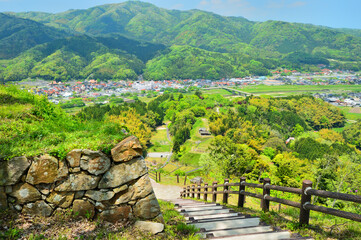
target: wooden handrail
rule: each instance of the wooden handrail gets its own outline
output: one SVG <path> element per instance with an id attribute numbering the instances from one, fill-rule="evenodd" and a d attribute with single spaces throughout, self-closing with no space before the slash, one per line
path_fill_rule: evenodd
<path id="1" fill-rule="evenodd" d="M 312 189 L 312 181 L 304 180 L 302 185 L 302 189 L 272 185 L 270 179 L 264 179 L 262 184 L 250 183 L 246 182 L 246 177 L 241 177 L 239 182 L 235 183 L 229 183 L 229 179 L 225 179 L 223 184 L 219 184 L 215 182 L 211 185 L 206 184 L 203 186 L 199 185 L 196 187 L 193 185 L 183 189 L 181 193 L 181 197 L 190 197 L 194 198 L 196 193 L 199 200 L 202 193 L 203 195 L 203 199 L 207 201 L 207 195 L 212 193 L 212 201 L 217 203 L 217 195 L 222 193 L 223 197 L 222 202 L 226 204 L 228 203 L 228 198 L 230 194 L 238 195 L 238 207 L 244 207 L 245 201 L 245 196 L 261 199 L 261 207 L 264 212 L 269 211 L 269 202 L 275 202 L 300 209 L 299 221 L 301 225 L 309 225 L 310 210 L 315 211 L 361 222 L 361 215 L 353 213 L 311 204 L 311 197 L 314 196 L 336 199 L 357 203 L 361 203 L 361 196 L 357 196 L 349 194 L 339 193 L 327 191 Z M 301 195 L 301 201 L 297 202 L 271 196 L 271 190 L 275 191 L 286 192 Z M 247 187 L 263 189 L 263 193 L 259 194 L 245 191 Z M 230 187 L 235 187 L 239 185 L 239 191 L 231 190 Z M 223 188 L 223 190 L 218 190 L 218 188 Z"/>

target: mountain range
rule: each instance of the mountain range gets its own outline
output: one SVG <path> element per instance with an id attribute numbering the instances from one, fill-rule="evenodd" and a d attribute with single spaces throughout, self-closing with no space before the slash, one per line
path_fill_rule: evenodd
<path id="1" fill-rule="evenodd" d="M 305 71 L 317 69 L 316 65 L 321 64 L 358 71 L 361 70 L 361 30 L 353 29 L 335 29 L 314 25 L 276 21 L 254 22 L 241 17 L 227 17 L 208 12 L 197 10 L 184 11 L 163 9 L 151 4 L 138 1 L 128 1 L 123 3 L 98 6 L 83 10 L 71 10 L 55 14 L 39 12 L 9 13 L 0 13 L 0 78 L 7 80 L 19 80 L 27 77 L 54 80 L 66 80 L 74 78 L 84 78 L 90 75 L 97 78 L 112 79 L 136 79 L 141 73 L 147 79 L 192 78 L 205 78 L 216 79 L 226 77 L 240 77 L 253 74 L 260 75 L 268 74 L 269 70 L 279 67 L 286 67 Z"/>

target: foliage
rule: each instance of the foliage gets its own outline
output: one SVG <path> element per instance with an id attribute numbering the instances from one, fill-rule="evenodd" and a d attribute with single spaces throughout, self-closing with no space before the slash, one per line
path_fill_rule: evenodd
<path id="1" fill-rule="evenodd" d="M 0 58 L 2 59 L 6 58 L 7 59 L 15 57 L 19 54 L 39 44 L 45 43 L 56 39 L 63 38 L 69 35 L 65 32 L 54 28 L 46 26 L 40 23 L 28 19 L 18 18 L 4 13 L 0 13 Z"/>
<path id="2" fill-rule="evenodd" d="M 343 135 L 346 141 L 354 145 L 359 149 L 361 149 L 361 136 L 360 132 L 361 126 L 361 122 L 360 120 L 356 123 L 351 125 L 345 128 L 344 132 L 343 130 Z"/>
<path id="3" fill-rule="evenodd" d="M 30 156 L 34 156 L 41 153 L 46 153 L 63 158 L 67 152 L 75 148 L 99 150 L 108 149 L 123 139 L 125 135 L 121 130 L 119 125 L 112 123 L 102 123 L 93 121 L 83 122 L 77 118 L 66 114 L 61 108 L 49 102 L 43 97 L 35 96 L 27 92 L 20 90 L 13 86 L 0 86 L 0 142 L 1 146 L 0 153 L 0 158 L 9 158 L 23 155 Z"/>
<path id="4" fill-rule="evenodd" d="M 152 62 L 147 70 L 149 78 L 158 79 L 161 75 L 157 75 L 154 68 L 162 72 L 163 76 L 179 76 L 183 74 L 169 64 L 174 63 L 178 66 L 175 56 L 179 61 L 179 67 L 193 71 L 192 78 L 196 78 L 201 74 L 196 70 L 203 71 L 207 78 L 230 75 L 241 76 L 249 72 L 258 75 L 265 75 L 268 71 L 282 65 L 289 67 L 301 69 L 308 69 L 315 68 L 311 65 L 330 63 L 327 59 L 337 60 L 329 64 L 355 70 L 360 69 L 361 39 L 356 30 L 334 29 L 307 24 L 291 23 L 277 21 L 255 22 L 239 17 L 226 17 L 207 12 L 196 10 L 182 12 L 162 9 L 148 3 L 130 1 L 117 4 L 99 6 L 82 11 L 76 10 L 71 10 L 64 13 L 50 14 L 31 12 L 13 14 L 19 17 L 28 18 L 56 28 L 96 36 L 99 42 L 111 49 L 118 49 L 135 55 L 145 62 L 157 55 L 158 50 L 164 50 L 161 54 L 163 58 L 156 58 L 158 62 Z M 176 54 L 173 47 L 167 51 L 162 44 L 169 46 L 175 45 L 182 46 L 189 46 L 197 49 L 198 53 L 186 54 Z M 216 53 L 230 53 L 239 55 L 236 61 L 241 63 L 244 68 L 233 69 L 233 74 L 226 55 Z M 199 53 L 200 49 L 214 52 L 209 60 L 204 59 L 204 53 Z M 193 60 L 195 64 L 193 69 L 189 61 Z M 123 36 L 140 40 L 138 41 L 124 38 Z M 169 56 L 168 51 L 173 52 Z M 351 62 L 345 64 L 345 60 Z M 38 25 L 45 28 L 42 24 Z"/>
<path id="5" fill-rule="evenodd" d="M 72 79 L 86 78 L 90 76 L 94 78 L 109 79 L 137 79 L 138 74 L 140 74 L 143 68 L 143 64 L 141 60 L 132 55 L 127 54 L 116 49 L 111 49 L 106 47 L 96 39 L 86 36 L 76 36 L 68 38 L 56 40 L 52 42 L 39 45 L 23 53 L 16 58 L 9 60 L 2 72 L 1 77 L 7 81 L 21 80 L 28 77 L 35 78 L 41 78 L 47 80 L 51 80 L 64 81 Z"/>
<path id="6" fill-rule="evenodd" d="M 140 115 L 136 113 L 137 112 L 133 109 L 129 109 L 128 111 L 124 111 L 122 112 L 118 115 L 111 115 L 104 121 L 107 122 L 111 122 L 119 124 L 122 127 L 124 127 L 129 130 L 129 133 L 136 136 L 138 138 L 144 148 L 149 142 L 151 137 L 151 131 L 148 125 L 142 122 L 140 118 Z"/>
<path id="7" fill-rule="evenodd" d="M 218 53 L 187 46 L 175 46 L 170 47 L 169 52 L 151 60 L 147 63 L 144 75 L 146 79 L 162 80 L 163 79 L 186 79 L 190 78 L 197 79 L 216 79 L 236 77 L 243 77 L 250 74 L 255 75 L 268 75 L 269 73 L 262 63 L 257 61 L 251 60 L 244 56 L 243 57 L 238 54 Z"/>
<path id="8" fill-rule="evenodd" d="M 217 169 L 221 169 L 223 177 L 227 178 L 232 175 L 237 176 L 244 176 L 248 173 L 252 171 L 255 166 L 258 159 L 257 153 L 251 148 L 244 144 L 237 144 L 233 142 L 230 138 L 221 136 L 216 136 L 212 142 L 210 147 L 209 162 L 213 162 L 211 163 L 217 165 Z"/>
<path id="9" fill-rule="evenodd" d="M 357 71 L 361 69 L 361 38 L 353 32 L 309 25 L 276 21 L 252 22 L 242 18 L 225 17 L 202 11 L 186 11 L 180 12 L 162 9 L 148 3 L 136 2 L 123 3 L 100 6 L 81 11 L 73 10 L 57 14 L 49 14 L 32 12 L 9 15 L 1 14 L 0 43 L 0 58 L 15 58 L 5 62 L 1 69 L 0 77 L 7 81 L 23 79 L 29 77 L 63 81 L 71 79 L 86 78 L 92 74 L 94 78 L 115 79 L 137 79 L 138 75 L 143 74 L 145 78 L 155 80 L 176 78 L 180 79 L 194 78 L 218 79 L 254 75 L 268 75 L 270 70 L 280 66 L 295 69 L 309 71 L 319 69 L 314 65 L 325 64 L 335 68 L 342 68 Z M 71 36 L 75 30 L 78 36 Z M 327 59 L 334 59 L 330 63 Z"/>

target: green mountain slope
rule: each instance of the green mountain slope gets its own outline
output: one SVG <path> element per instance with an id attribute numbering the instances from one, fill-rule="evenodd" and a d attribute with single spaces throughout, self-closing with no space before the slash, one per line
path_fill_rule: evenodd
<path id="1" fill-rule="evenodd" d="M 11 21 L 28 22 L 45 30 L 39 32 L 39 40 L 49 42 L 24 52 L 23 51 L 37 44 L 27 40 L 32 27 L 25 27 L 25 33 L 18 31 L 16 42 L 8 41 L 9 48 L 1 49 L 15 55 L 21 53 L 17 58 L 7 61 L 1 61 L 0 70 L 0 77 L 6 80 L 18 80 L 28 77 L 38 77 L 51 80 L 62 80 L 92 76 L 96 78 L 117 79 L 136 79 L 138 74 L 144 74 L 146 79 L 179 78 L 207 78 L 214 79 L 226 77 L 240 77 L 250 74 L 263 75 L 280 66 L 302 70 L 317 69 L 310 65 L 331 64 L 331 67 L 355 70 L 361 70 L 361 37 L 357 36 L 358 32 L 312 25 L 277 21 L 253 22 L 241 17 L 225 17 L 213 13 L 197 10 L 182 11 L 161 9 L 151 4 L 138 1 L 129 1 L 124 3 L 103 5 L 83 10 L 71 10 L 61 13 L 54 14 L 37 12 L 15 13 L 11 16 L 4 15 L 9 23 L 4 20 L 5 26 L 12 26 Z M 70 32 L 79 36 L 56 40 L 41 33 L 59 28 L 61 33 Z M 13 51 L 20 42 L 29 42 L 29 46 L 26 44 Z M 4 42 L 7 36 L 0 39 L 0 44 Z M 14 16 L 32 19 L 28 20 L 16 18 Z"/>
<path id="2" fill-rule="evenodd" d="M 278 21 L 266 21 L 268 22 L 258 23 L 254 25 L 252 33 L 253 37 L 250 44 L 254 46 L 282 53 L 290 53 L 295 51 L 299 51 L 322 56 L 324 57 L 345 60 L 361 60 L 361 38 L 355 37 L 338 31 L 334 29 L 320 27 L 308 24 L 289 23 Z"/>
<path id="3" fill-rule="evenodd" d="M 56 14 L 36 13 L 17 13 L 16 16 L 26 17 L 56 27 L 93 35 L 113 33 L 121 34 L 128 37 L 164 44 L 168 46 L 174 45 L 187 45 L 217 52 L 225 52 L 234 53 L 256 48 L 283 56 L 296 51 L 344 61 L 361 61 L 361 38 L 357 36 L 357 31 L 352 32 L 344 30 L 333 29 L 311 25 L 276 21 L 270 21 L 258 23 L 239 17 L 226 17 L 208 12 L 197 10 L 182 11 L 161 9 L 151 4 L 137 1 L 129 1 L 124 3 L 103 5 L 83 10 L 70 10 L 66 12 Z"/>
<path id="4" fill-rule="evenodd" d="M 258 61 L 253 60 L 250 56 L 243 54 L 236 54 L 212 52 L 201 49 L 188 46 L 179 46 L 175 45 L 170 48 L 168 52 L 158 57 L 151 60 L 147 63 L 144 75 L 145 79 L 153 79 L 157 80 L 166 79 L 175 79 L 200 78 L 215 79 L 235 77 L 243 77 L 250 74 L 261 75 L 267 75 L 268 71 L 263 63 Z"/>
<path id="5" fill-rule="evenodd" d="M 0 13 L 0 58 L 12 58 L 16 56 L 20 53 L 37 45 L 40 44 L 52 41 L 56 39 L 63 38 L 70 35 L 68 33 L 59 30 L 28 19 L 16 18 L 16 17 Z"/>
<path id="6" fill-rule="evenodd" d="M 25 52 L 16 58 L 8 61 L 0 76 L 7 81 L 10 80 L 20 80 L 27 77 L 47 79 L 48 80 L 66 80 L 72 78 L 78 79 L 87 77 L 91 75 L 94 78 L 110 79 L 114 78 L 125 79 L 136 79 L 144 67 L 143 62 L 133 55 L 127 54 L 117 49 L 110 49 L 95 39 L 87 36 L 77 36 L 58 40 L 49 43 L 39 45 Z"/>
<path id="7" fill-rule="evenodd" d="M 133 40 L 119 35 L 113 34 L 107 34 L 109 35 L 104 35 L 100 37 L 96 37 L 97 40 L 109 48 L 114 49 L 118 49 L 128 53 L 136 56 L 144 62 L 148 61 L 148 60 L 153 58 L 158 52 L 165 49 L 166 48 L 164 45 L 160 44 L 153 44 L 148 42 L 140 41 Z"/>

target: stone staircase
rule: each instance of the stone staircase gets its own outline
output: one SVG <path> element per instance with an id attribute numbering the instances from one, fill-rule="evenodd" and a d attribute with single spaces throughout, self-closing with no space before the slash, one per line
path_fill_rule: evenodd
<path id="1" fill-rule="evenodd" d="M 246 240 L 265 240 L 288 239 L 311 239 L 309 238 L 295 238 L 291 237 L 291 233 L 287 231 L 275 231 L 271 226 L 267 226 L 261 223 L 259 218 L 241 214 L 219 204 L 199 202 L 197 201 L 185 199 L 179 199 L 171 201 L 176 205 L 176 209 L 186 218 L 188 224 L 194 225 L 196 227 L 201 230 L 198 234 L 203 238 L 210 239 L 237 240 L 235 239 Z"/>

